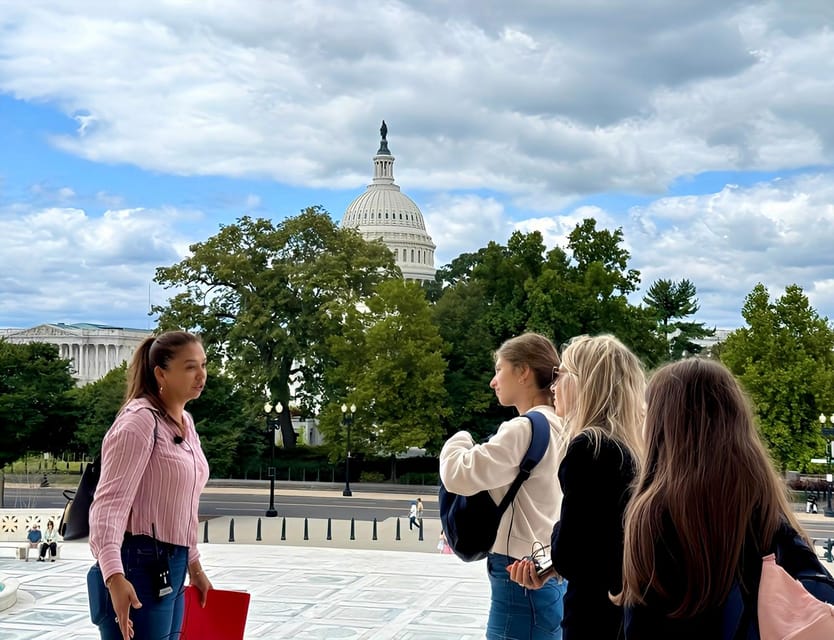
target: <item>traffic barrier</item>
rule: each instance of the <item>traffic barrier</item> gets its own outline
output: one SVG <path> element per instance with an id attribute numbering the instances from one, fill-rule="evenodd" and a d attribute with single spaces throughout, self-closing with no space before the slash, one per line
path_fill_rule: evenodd
<path id="1" fill-rule="evenodd" d="M 399 516 L 396 521 L 396 533 L 395 538 L 396 542 L 401 540 L 400 518 L 399 520 Z"/>
<path id="2" fill-rule="evenodd" d="M 234 519 L 233 517 L 230 521 L 229 536 L 229 542 L 235 542 L 234 531 Z"/>
<path id="3" fill-rule="evenodd" d="M 283 517 L 282 518 L 281 538 L 282 542 L 286 540 L 286 519 L 287 518 Z"/>
<path id="4" fill-rule="evenodd" d="M 308 520 L 305 516 L 304 521 L 304 531 L 303 540 L 307 541 L 309 539 Z"/>
<path id="5" fill-rule="evenodd" d="M 423 526 L 422 519 L 420 519 L 419 529 L 418 534 L 418 541 L 422 541 L 424 540 L 423 531 Z"/>
<path id="6" fill-rule="evenodd" d="M 378 540 L 377 533 L 377 519 L 375 518 L 373 519 L 372 540 L 375 540 L 374 541 Z"/>
<path id="7" fill-rule="evenodd" d="M 326 540 L 330 541 L 332 538 L 331 518 L 329 516 L 327 522 L 327 527 Z"/>
<path id="8" fill-rule="evenodd" d="M 204 528 L 203 543 L 207 543 L 209 542 L 208 531 L 208 520 L 204 521 Z"/>
<path id="9" fill-rule="evenodd" d="M 353 517 L 351 518 L 350 533 L 350 540 L 355 540 L 355 522 Z"/>
<path id="10" fill-rule="evenodd" d="M 257 521 L 256 540 L 257 541 L 262 541 L 262 533 L 261 526 L 262 528 L 261 518 L 259 517 Z"/>

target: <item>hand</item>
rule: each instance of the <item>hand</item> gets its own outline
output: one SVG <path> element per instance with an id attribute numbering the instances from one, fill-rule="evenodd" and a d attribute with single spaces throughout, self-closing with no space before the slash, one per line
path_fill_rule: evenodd
<path id="1" fill-rule="evenodd" d="M 142 605 L 137 596 L 133 586 L 126 578 L 123 574 L 119 573 L 110 577 L 108 587 L 111 599 L 116 616 L 116 621 L 119 626 L 124 640 L 131 640 L 134 636 L 133 622 L 130 618 L 130 608 L 139 609 Z"/>
<path id="2" fill-rule="evenodd" d="M 528 589 L 540 589 L 549 578 L 556 574 L 550 570 L 541 577 L 537 575 L 534 563 L 530 560 L 519 560 L 508 566 L 506 568 L 510 575 L 511 580 Z"/>
<path id="3" fill-rule="evenodd" d="M 199 590 L 200 594 L 200 601 L 201 607 L 205 607 L 208 591 L 213 588 L 212 584 L 203 570 L 199 567 L 195 568 L 189 568 L 189 582 Z"/>

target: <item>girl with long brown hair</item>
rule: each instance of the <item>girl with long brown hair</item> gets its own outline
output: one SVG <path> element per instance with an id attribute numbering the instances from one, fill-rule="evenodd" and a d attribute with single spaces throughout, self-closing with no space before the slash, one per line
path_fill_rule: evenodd
<path id="1" fill-rule="evenodd" d="M 777 474 L 756 429 L 751 406 L 733 375 L 723 365 L 706 359 L 694 358 L 667 365 L 656 372 L 648 386 L 645 431 L 648 454 L 625 519 L 624 588 L 618 599 L 626 608 L 626 637 L 630 639 L 747 637 L 746 629 L 756 626 L 756 597 L 763 556 L 780 546 L 786 567 L 807 564 L 822 568 L 806 542 L 788 501 L 785 486 Z M 742 594 L 737 607 L 727 605 L 731 592 Z M 727 620 L 735 609 L 744 619 Z"/>

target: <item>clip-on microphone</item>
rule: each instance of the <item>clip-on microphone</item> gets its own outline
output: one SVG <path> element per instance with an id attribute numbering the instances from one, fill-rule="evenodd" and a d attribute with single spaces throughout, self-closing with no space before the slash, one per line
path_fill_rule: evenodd
<path id="1" fill-rule="evenodd" d="M 173 442 L 178 445 L 182 443 L 183 442 L 183 438 L 181 436 L 177 435 L 173 438 Z"/>

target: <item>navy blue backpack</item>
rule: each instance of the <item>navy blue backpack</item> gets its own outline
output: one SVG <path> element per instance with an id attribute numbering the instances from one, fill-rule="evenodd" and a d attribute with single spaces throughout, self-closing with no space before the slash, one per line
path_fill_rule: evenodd
<path id="1" fill-rule="evenodd" d="M 440 517 L 447 543 L 458 557 L 467 562 L 472 562 L 485 558 L 494 544 L 502 516 L 514 499 L 521 486 L 547 451 L 550 439 L 550 426 L 546 417 L 539 412 L 532 411 L 521 417 L 528 417 L 532 424 L 532 436 L 530 445 L 519 466 L 519 472 L 499 505 L 495 504 L 487 489 L 471 496 L 463 496 L 448 491 L 441 482 L 439 493 L 439 503 Z"/>

